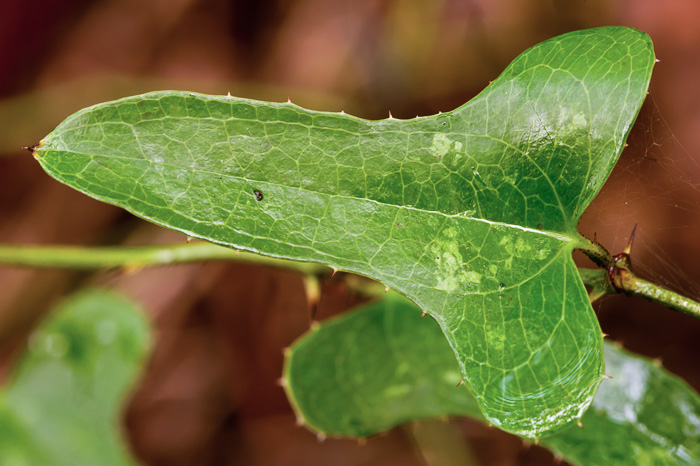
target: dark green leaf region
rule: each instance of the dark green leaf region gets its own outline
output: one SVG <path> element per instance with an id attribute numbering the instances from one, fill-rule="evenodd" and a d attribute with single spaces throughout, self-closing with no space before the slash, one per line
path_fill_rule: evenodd
<path id="1" fill-rule="evenodd" d="M 437 325 L 430 319 L 411 319 L 418 310 L 403 298 L 390 293 L 386 299 L 349 312 L 316 326 L 295 342 L 287 353 L 284 375 L 284 387 L 301 423 L 328 436 L 368 436 L 414 420 L 448 416 L 466 416 L 483 420 L 474 397 L 455 386 L 460 375 L 458 366 Z M 651 361 L 632 355 L 613 344 L 605 344 L 606 370 L 613 378 L 602 383 L 591 406 L 581 420 L 583 429 L 573 426 L 542 440 L 541 444 L 572 464 L 597 466 L 628 465 L 700 465 L 700 397 L 690 386 Z"/>
<path id="2" fill-rule="evenodd" d="M 371 277 L 404 294 L 437 320 L 457 357 L 465 381 L 486 416 L 495 426 L 535 438 L 578 419 L 591 401 L 603 374 L 602 335 L 570 253 L 585 242 L 575 229 L 579 217 L 601 187 L 615 163 L 647 91 L 655 55 L 648 35 L 630 28 L 612 27 L 574 32 L 548 40 L 524 52 L 476 98 L 452 112 L 416 119 L 369 121 L 343 114 L 315 112 L 287 103 L 269 103 L 229 97 L 167 91 L 141 95 L 84 109 L 66 120 L 40 143 L 34 154 L 48 174 L 88 195 L 124 208 L 150 221 L 215 243 L 283 258 L 318 262 Z"/>

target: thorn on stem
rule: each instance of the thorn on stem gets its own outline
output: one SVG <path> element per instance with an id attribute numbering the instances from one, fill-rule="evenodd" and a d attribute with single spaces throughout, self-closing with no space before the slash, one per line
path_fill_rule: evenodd
<path id="1" fill-rule="evenodd" d="M 623 251 L 624 253 L 629 255 L 631 253 L 631 249 L 634 241 L 637 227 L 637 223 L 635 223 L 629 238 L 628 242 Z"/>

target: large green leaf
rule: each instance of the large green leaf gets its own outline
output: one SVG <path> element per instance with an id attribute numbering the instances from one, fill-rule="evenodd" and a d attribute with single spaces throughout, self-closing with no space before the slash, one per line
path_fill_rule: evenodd
<path id="1" fill-rule="evenodd" d="M 391 296 L 385 300 L 319 325 L 298 340 L 287 353 L 284 377 L 287 393 L 300 419 L 314 430 L 333 436 L 365 436 L 377 433 L 411 420 L 442 416 L 465 416 L 482 419 L 475 400 L 464 387 L 455 387 L 460 375 L 453 353 L 433 320 L 415 318 L 417 309 L 405 300 Z M 688 385 L 653 362 L 633 355 L 611 344 L 605 344 L 606 371 L 614 377 L 602 383 L 591 406 L 582 419 L 583 430 L 575 426 L 541 440 L 544 445 L 573 463 L 591 465 L 625 465 L 700 464 L 700 397 Z"/>
<path id="2" fill-rule="evenodd" d="M 114 294 L 95 290 L 84 291 L 64 302 L 31 336 L 26 353 L 19 363 L 8 386 L 0 391 L 0 465 L 122 465 L 135 463 L 123 443 L 119 430 L 118 413 L 139 369 L 143 363 L 149 343 L 149 330 L 142 314 L 133 304 Z"/>
<path id="3" fill-rule="evenodd" d="M 629 28 L 610 27 L 566 34 L 528 49 L 476 98 L 452 112 L 409 120 L 368 121 L 346 115 L 308 111 L 290 103 L 279 104 L 180 92 L 157 92 L 90 107 L 70 117 L 41 142 L 34 154 L 49 174 L 86 194 L 117 205 L 154 222 L 215 243 L 291 259 L 319 262 L 372 277 L 405 294 L 439 322 L 457 357 L 465 379 L 487 418 L 504 429 L 534 438 L 578 418 L 591 401 L 603 372 L 602 335 L 570 254 L 583 241 L 575 229 L 578 218 L 600 188 L 615 163 L 645 95 L 655 57 L 647 35 Z"/>

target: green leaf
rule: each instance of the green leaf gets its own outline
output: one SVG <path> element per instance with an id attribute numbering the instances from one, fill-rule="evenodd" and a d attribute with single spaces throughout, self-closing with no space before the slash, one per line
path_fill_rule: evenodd
<path id="1" fill-rule="evenodd" d="M 412 420 L 443 416 L 465 416 L 482 419 L 474 397 L 463 387 L 456 387 L 460 368 L 434 320 L 416 318 L 416 308 L 405 300 L 391 296 L 384 301 L 367 306 L 320 324 L 297 341 L 287 353 L 284 375 L 284 386 L 300 420 L 314 430 L 333 436 L 365 436 L 381 432 Z M 602 383 L 591 406 L 582 419 L 583 430 L 575 426 L 539 441 L 545 446 L 572 463 L 586 465 L 623 465 L 700 464 L 700 397 L 684 382 L 653 362 L 633 355 L 611 344 L 605 344 L 606 370 L 613 378 Z"/>
<path id="2" fill-rule="evenodd" d="M 476 98 L 452 112 L 409 120 L 367 121 L 347 115 L 309 111 L 289 103 L 280 104 L 179 92 L 157 92 L 90 107 L 70 117 L 41 142 L 34 154 L 48 174 L 93 197 L 117 205 L 161 225 L 223 245 L 295 260 L 313 261 L 372 277 L 407 296 L 438 321 L 457 356 L 464 378 L 487 417 L 503 429 L 535 438 L 579 418 L 591 401 L 603 372 L 602 335 L 570 253 L 585 242 L 574 228 L 582 212 L 598 192 L 616 161 L 646 93 L 655 56 L 648 35 L 634 29 L 614 27 L 575 32 L 551 39 L 524 52 Z"/>
<path id="3" fill-rule="evenodd" d="M 26 353 L 20 361 L 7 387 L 0 391 L 0 464 L 7 465 L 116 465 L 135 464 L 121 438 L 118 425 L 118 412 L 137 373 L 144 361 L 150 338 L 147 324 L 140 311 L 122 297 L 104 291 L 90 290 L 81 292 L 60 305 L 31 336 Z"/>

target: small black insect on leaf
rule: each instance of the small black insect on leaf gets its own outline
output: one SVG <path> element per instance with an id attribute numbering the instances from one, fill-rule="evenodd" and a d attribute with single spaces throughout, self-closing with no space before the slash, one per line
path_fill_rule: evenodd
<path id="1" fill-rule="evenodd" d="M 263 195 L 260 190 L 255 189 L 253 191 L 257 200 L 260 201 L 263 199 Z"/>

